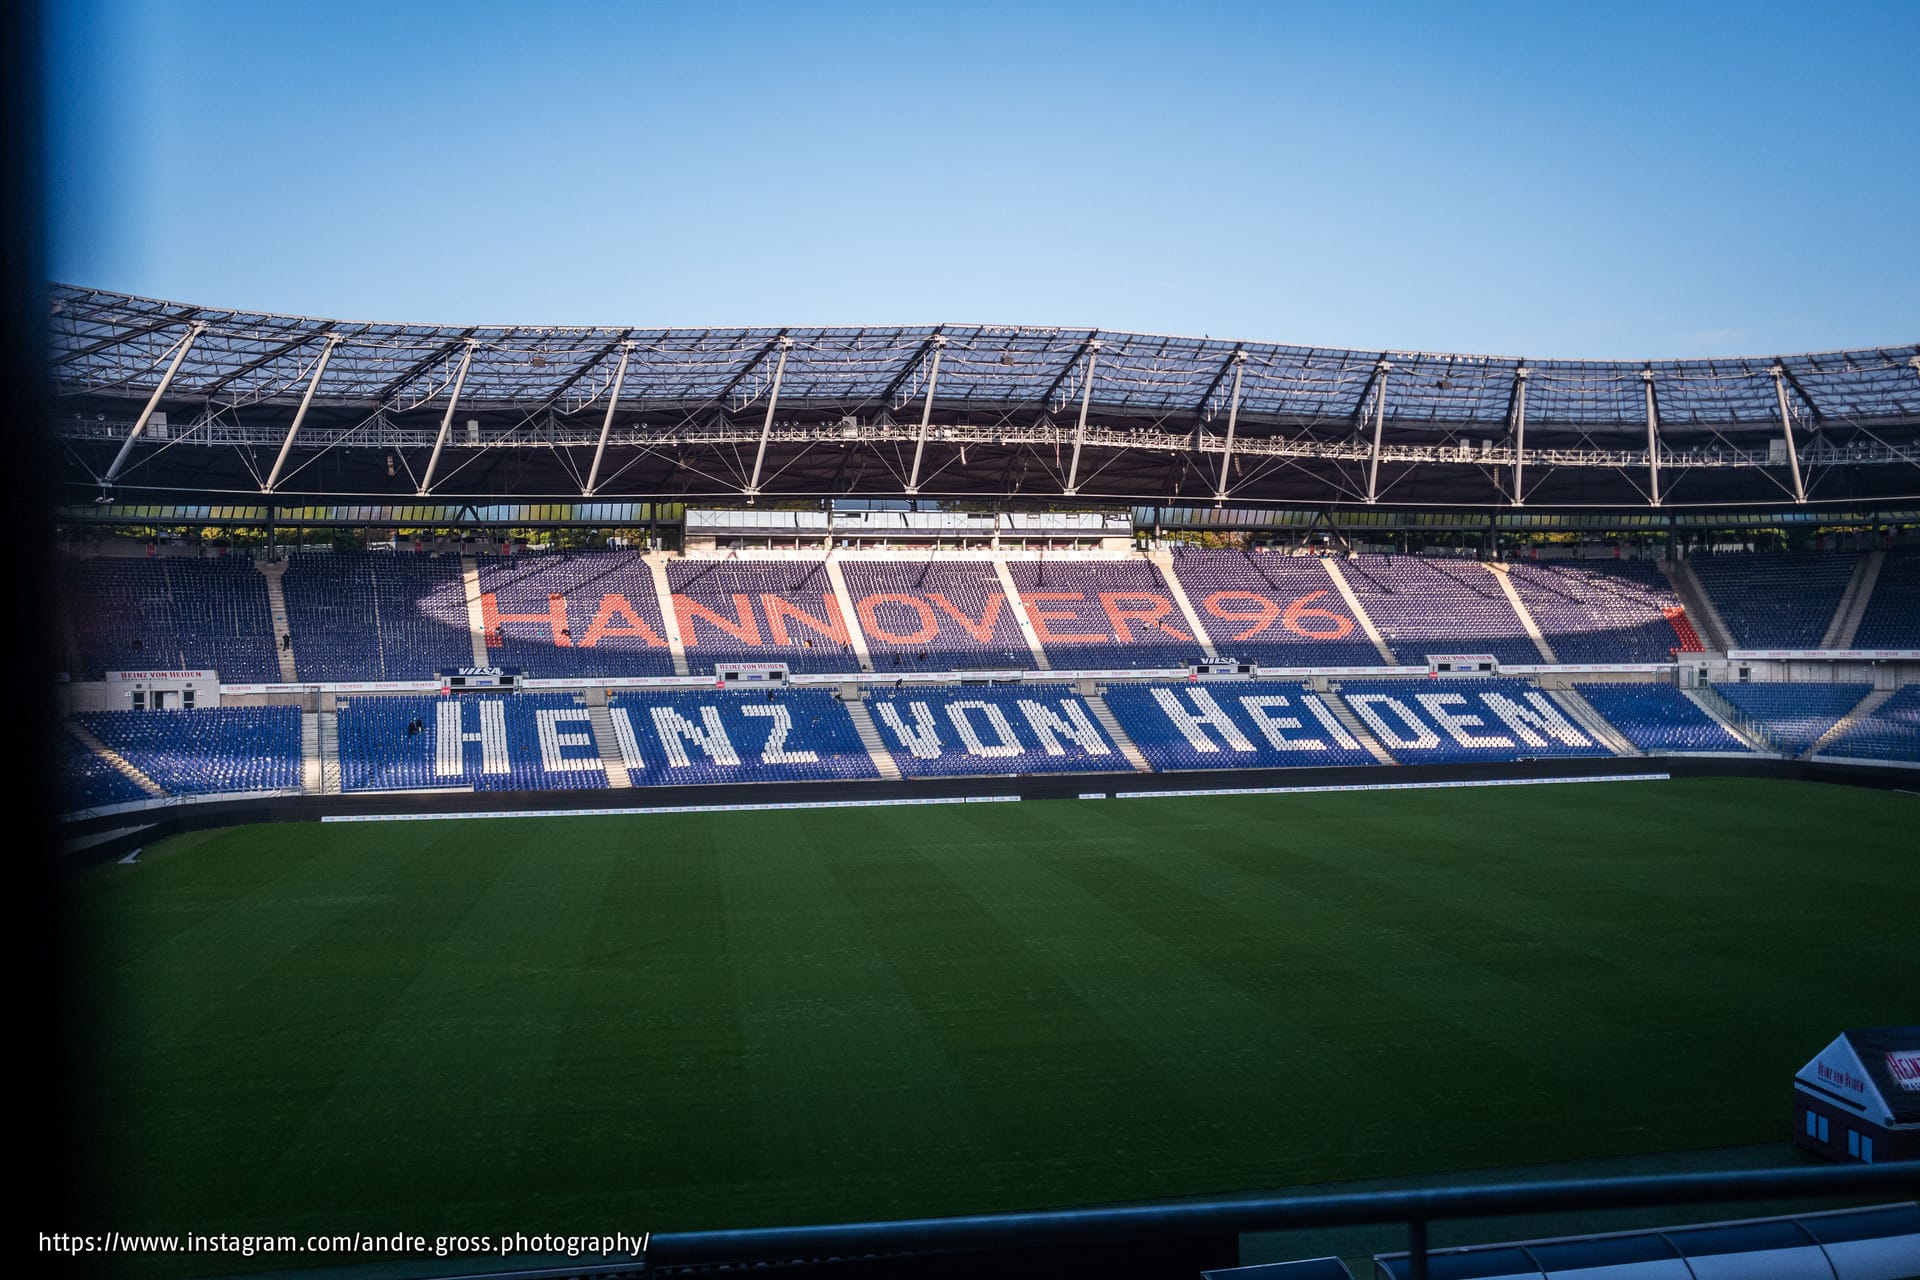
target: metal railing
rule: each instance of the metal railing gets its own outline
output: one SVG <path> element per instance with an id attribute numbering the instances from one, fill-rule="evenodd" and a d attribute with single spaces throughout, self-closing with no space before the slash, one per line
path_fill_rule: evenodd
<path id="1" fill-rule="evenodd" d="M 1583 1210 L 1659 1207 L 1920 1191 L 1920 1160 L 1870 1165 L 1841 1165 L 1296 1196 L 1191 1200 L 1125 1206 L 813 1226 L 652 1234 L 645 1252 L 645 1268 L 724 1265 L 761 1266 L 797 1262 L 1099 1246 L 1119 1243 L 1213 1238 L 1249 1232 L 1344 1226 L 1405 1224 L 1411 1277 L 1420 1280 L 1428 1275 L 1428 1228 L 1433 1222 Z M 632 1262 L 484 1273 L 488 1280 L 554 1280 L 643 1274 Z"/>

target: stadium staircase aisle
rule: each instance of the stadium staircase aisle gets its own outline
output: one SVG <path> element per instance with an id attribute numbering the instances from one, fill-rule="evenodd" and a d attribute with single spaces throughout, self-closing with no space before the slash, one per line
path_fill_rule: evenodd
<path id="1" fill-rule="evenodd" d="M 301 718 L 301 789 L 304 794 L 321 794 L 323 789 L 323 772 L 320 742 L 319 715 L 314 712 L 303 712 Z"/>
<path id="2" fill-rule="evenodd" d="M 1673 586 L 1686 611 L 1683 619 L 1674 621 L 1676 632 L 1684 639 L 1685 635 L 1680 626 L 1681 621 L 1690 620 L 1690 628 L 1696 632 L 1705 649 L 1724 653 L 1732 646 L 1730 633 L 1688 562 L 1660 560 L 1657 564 Z"/>
<path id="3" fill-rule="evenodd" d="M 887 781 L 900 781 L 902 774 L 882 738 L 864 701 L 852 700 L 844 704 L 860 741 L 867 751 L 880 777 Z"/>
<path id="4" fill-rule="evenodd" d="M 298 678 L 294 651 L 281 644 L 281 637 L 291 633 L 290 618 L 281 581 L 287 568 L 284 561 L 256 562 L 256 568 L 265 581 L 272 623 L 271 643 L 277 658 L 281 682 L 294 684 Z"/>
<path id="5" fill-rule="evenodd" d="M 1564 709 L 1577 724 L 1619 756 L 1640 756 L 1645 753 L 1630 742 L 1591 705 L 1576 689 L 1547 690 L 1548 696 Z"/>
<path id="6" fill-rule="evenodd" d="M 1514 586 L 1505 564 L 1487 562 L 1483 567 L 1494 576 L 1501 590 L 1519 618 L 1526 633 L 1538 650 L 1543 662 L 1552 665 L 1559 661 L 1541 628 Z"/>
<path id="7" fill-rule="evenodd" d="M 316 715 L 320 766 L 320 793 L 330 795 L 336 795 L 341 793 L 341 771 L 338 745 L 337 714 L 332 712 L 321 712 Z"/>
<path id="8" fill-rule="evenodd" d="M 825 571 L 847 626 L 848 639 L 862 671 L 871 672 L 874 667 L 869 647 L 839 562 L 830 553 L 824 560 Z"/>
<path id="9" fill-rule="evenodd" d="M 996 552 L 992 560 L 1000 585 L 1008 600 L 1022 636 L 1030 651 L 1036 670 L 1052 670 L 1051 663 L 1042 646 L 1004 557 Z"/>
<path id="10" fill-rule="evenodd" d="M 1385 665 L 1399 665 L 1399 661 L 1368 614 L 1336 560 L 1329 559 L 1322 562 L 1350 611 L 1376 649 Z M 1361 735 L 1362 742 L 1369 742 L 1370 738 Z"/>
<path id="11" fill-rule="evenodd" d="M 481 582 L 477 558 L 471 556 L 461 556 L 461 570 L 470 636 L 472 662 L 477 668 L 492 665 L 487 652 Z"/>
<path id="12" fill-rule="evenodd" d="M 1103 697 L 1096 694 L 1083 694 L 1083 699 L 1092 711 L 1095 718 L 1136 772 L 1149 773 L 1154 770 L 1144 754 L 1128 734 Z"/>
<path id="13" fill-rule="evenodd" d="M 1819 754 L 1826 746 L 1853 729 L 1861 722 L 1874 714 L 1897 693 L 1897 689 L 1881 689 L 1872 692 L 1817 739 L 1799 758 L 1809 759 Z"/>
<path id="14" fill-rule="evenodd" d="M 665 638 L 668 642 L 675 673 L 682 676 L 690 674 L 690 667 L 676 609 L 673 604 L 671 584 L 666 571 L 666 557 L 658 553 L 649 553 L 643 558 L 650 571 L 655 587 Z"/>
<path id="15" fill-rule="evenodd" d="M 1820 646 L 1824 649 L 1846 649 L 1852 646 L 1868 607 L 1886 558 L 1885 551 L 1873 551 L 1860 558 Z"/>
<path id="16" fill-rule="evenodd" d="M 611 788 L 631 788 L 633 784 L 625 761 L 626 756 L 621 747 L 610 710 L 604 701 L 589 704 L 589 719 L 596 749 L 605 770 L 607 786 Z"/>
<path id="17" fill-rule="evenodd" d="M 1370 729 L 1336 692 L 1329 690 L 1318 695 L 1349 733 L 1382 765 L 1394 765 L 1398 763 L 1373 734 Z M 1356 616 L 1365 617 L 1357 608 Z"/>
<path id="18" fill-rule="evenodd" d="M 1710 687 L 1703 686 L 1693 689 L 1682 689 L 1683 694 L 1710 717 L 1719 723 L 1736 737 L 1753 745 L 1754 749 L 1763 753 L 1784 756 L 1789 754 L 1751 718 L 1745 715 Z"/>
<path id="19" fill-rule="evenodd" d="M 1147 553 L 1147 558 L 1155 567 L 1162 582 L 1184 618 L 1192 634 L 1202 646 L 1204 655 L 1210 660 L 1219 660 L 1219 652 L 1193 606 L 1173 568 L 1171 551 L 1155 551 Z"/>
<path id="20" fill-rule="evenodd" d="M 85 726 L 72 719 L 65 722 L 69 733 L 95 754 L 107 762 L 150 796 L 161 797 L 167 793 L 154 780 L 116 751 L 109 747 Z"/>

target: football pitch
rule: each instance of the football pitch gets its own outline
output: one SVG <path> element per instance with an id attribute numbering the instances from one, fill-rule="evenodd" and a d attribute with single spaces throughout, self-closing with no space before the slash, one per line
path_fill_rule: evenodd
<path id="1" fill-rule="evenodd" d="M 1791 1073 L 1843 1027 L 1914 1022 L 1920 968 L 1920 797 L 1801 783 L 1702 780 L 1349 794 L 1051 802 L 656 816 L 279 825 L 186 835 L 75 879 L 90 968 L 90 1077 L 104 1220 L 124 1230 L 287 1232 L 665 1231 L 1079 1204 L 1787 1140 Z"/>

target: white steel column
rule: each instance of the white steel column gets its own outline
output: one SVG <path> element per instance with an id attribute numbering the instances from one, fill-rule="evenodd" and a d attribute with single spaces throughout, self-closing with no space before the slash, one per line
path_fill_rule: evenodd
<path id="1" fill-rule="evenodd" d="M 1234 374 L 1223 454 L 1216 490 L 1216 503 L 1227 498 L 1231 459 L 1237 421 L 1237 414 L 1240 406 L 1243 370 L 1246 357 L 1243 350 L 1236 350 L 1233 355 Z"/>
<path id="2" fill-rule="evenodd" d="M 1087 343 L 1088 351 L 1084 375 L 1083 392 L 1079 411 L 1066 487 L 1064 492 L 1067 497 L 1077 495 L 1077 475 L 1082 450 L 1097 356 L 1102 344 L 1097 339 Z"/>
<path id="3" fill-rule="evenodd" d="M 1516 369 L 1514 395 L 1515 404 L 1513 425 L 1514 435 L 1514 463 L 1512 505 L 1517 506 L 1524 505 L 1523 476 L 1524 460 L 1525 404 L 1527 381 L 1530 371 L 1524 367 Z"/>
<path id="4" fill-rule="evenodd" d="M 316 363 L 315 368 L 276 459 L 262 488 L 263 493 L 273 493 L 332 353 L 341 340 L 340 334 L 329 334 L 325 346 Z"/>
<path id="5" fill-rule="evenodd" d="M 112 483 L 123 470 L 134 444 L 141 435 L 197 338 L 207 328 L 204 323 L 196 322 L 190 326 L 164 375 L 148 399 L 104 477 L 104 483 Z"/>
<path id="6" fill-rule="evenodd" d="M 1658 452 L 1658 416 L 1653 371 L 1644 369 L 1641 374 L 1644 386 L 1648 459 L 1651 505 L 1659 506 L 1661 501 Z"/>
<path id="7" fill-rule="evenodd" d="M 418 496 L 427 496 L 454 417 L 476 344 L 473 339 L 467 339 L 461 360 L 437 437 L 418 491 Z"/>
<path id="8" fill-rule="evenodd" d="M 1370 503 L 1376 502 L 1378 472 L 1383 435 L 1385 399 L 1391 362 L 1382 359 L 1377 365 L 1376 400 L 1372 441 L 1369 458 L 1366 500 Z"/>
<path id="9" fill-rule="evenodd" d="M 948 339 L 943 335 L 934 335 L 930 368 L 923 406 L 923 410 L 916 438 L 916 445 L 906 491 L 910 495 L 917 495 L 924 447 L 929 427 L 931 410 L 934 399 L 943 349 Z"/>
<path id="10" fill-rule="evenodd" d="M 787 358 L 793 343 L 791 338 L 782 336 L 778 341 L 779 355 L 770 390 L 768 403 L 759 440 L 752 472 L 745 494 L 750 501 L 758 495 L 765 454 L 775 413 Z"/>
<path id="11" fill-rule="evenodd" d="M 587 481 L 583 491 L 584 498 L 594 496 L 601 465 L 633 347 L 633 342 L 625 342 L 623 346 L 622 353 L 610 391 L 607 407 Z"/>
<path id="12" fill-rule="evenodd" d="M 1806 498 L 1802 475 L 1798 460 L 1787 396 L 1783 366 L 1774 366 L 1771 371 L 1775 386 L 1779 415 L 1795 500 L 1798 503 L 1804 503 Z"/>

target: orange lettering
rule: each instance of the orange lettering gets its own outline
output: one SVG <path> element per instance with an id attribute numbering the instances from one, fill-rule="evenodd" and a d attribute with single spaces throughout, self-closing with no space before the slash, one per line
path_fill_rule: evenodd
<path id="1" fill-rule="evenodd" d="M 1037 637 L 1043 642 L 1100 642 L 1108 639 L 1105 635 L 1090 633 L 1054 633 L 1046 624 L 1051 621 L 1081 621 L 1075 611 L 1047 611 L 1035 607 L 1035 601 L 1078 601 L 1084 598 L 1083 593 L 1030 592 L 1022 594 L 1022 603 Z"/>
<path id="2" fill-rule="evenodd" d="M 938 625 L 936 616 L 925 602 L 912 596 L 893 593 L 878 593 L 864 598 L 856 605 L 856 612 L 867 637 L 896 645 L 910 645 L 923 644 L 937 637 Z M 876 617 L 878 605 L 888 603 L 904 606 L 916 612 L 920 622 L 919 629 L 911 634 L 895 633 L 882 626 Z"/>
<path id="3" fill-rule="evenodd" d="M 785 622 L 789 618 L 842 645 L 849 644 L 848 631 L 833 593 L 825 592 L 822 597 L 826 619 L 816 618 L 779 596 L 763 592 L 761 599 L 766 615 L 769 633 L 773 641 L 781 645 L 793 645 Z"/>
<path id="4" fill-rule="evenodd" d="M 957 623 L 979 642 L 988 644 L 993 638 L 997 618 L 1006 599 L 1002 594 L 986 598 L 981 618 L 976 621 L 958 609 L 942 593 L 929 593 L 927 599 L 949 614 Z"/>
<path id="5" fill-rule="evenodd" d="M 505 642 L 500 628 L 502 623 L 545 623 L 550 627 L 553 644 L 557 647 L 571 647 L 572 642 L 567 633 L 567 606 L 563 596 L 554 593 L 548 596 L 548 609 L 546 613 L 506 614 L 498 612 L 496 593 L 483 593 L 480 599 L 482 614 L 483 629 L 488 647 L 499 647 Z"/>
<path id="6" fill-rule="evenodd" d="M 603 596 L 600 607 L 579 645 L 584 648 L 595 647 L 603 637 L 637 636 L 644 638 L 649 647 L 666 648 L 668 643 L 657 635 L 639 615 L 623 594 L 608 594 Z"/>
<path id="7" fill-rule="evenodd" d="M 1329 594 L 1326 590 L 1319 590 L 1293 601 L 1285 611 L 1282 622 L 1287 629 L 1307 638 L 1325 640 L 1340 639 L 1350 634 L 1355 626 L 1352 621 L 1336 613 L 1323 609 L 1309 607 L 1313 601 Z M 1331 621 L 1335 629 L 1328 631 L 1310 629 L 1299 624 L 1303 618 L 1327 619 Z"/>
<path id="8" fill-rule="evenodd" d="M 1123 644 L 1134 639 L 1128 620 L 1140 622 L 1148 629 L 1156 629 L 1173 639 L 1186 640 L 1191 638 L 1176 629 L 1161 622 L 1175 608 L 1169 598 L 1152 593 L 1130 592 L 1099 592 L 1099 599 L 1113 626 L 1115 635 Z M 1144 606 L 1122 607 L 1122 601 L 1145 602 Z"/>
<path id="9" fill-rule="evenodd" d="M 1220 591 L 1207 596 L 1203 606 L 1209 614 L 1227 621 L 1253 623 L 1246 629 L 1230 638 L 1234 641 L 1242 641 L 1257 635 L 1281 617 L 1282 611 L 1278 603 L 1252 592 L 1240 591 Z M 1221 601 L 1230 600 L 1247 600 L 1259 611 L 1251 613 L 1229 610 L 1221 606 Z"/>
<path id="10" fill-rule="evenodd" d="M 761 642 L 757 620 L 753 612 L 750 597 L 737 593 L 732 596 L 738 618 L 730 619 L 695 601 L 676 593 L 672 598 L 685 646 L 692 648 L 698 643 L 693 621 L 700 618 L 730 634 L 746 646 L 761 647 Z"/>

